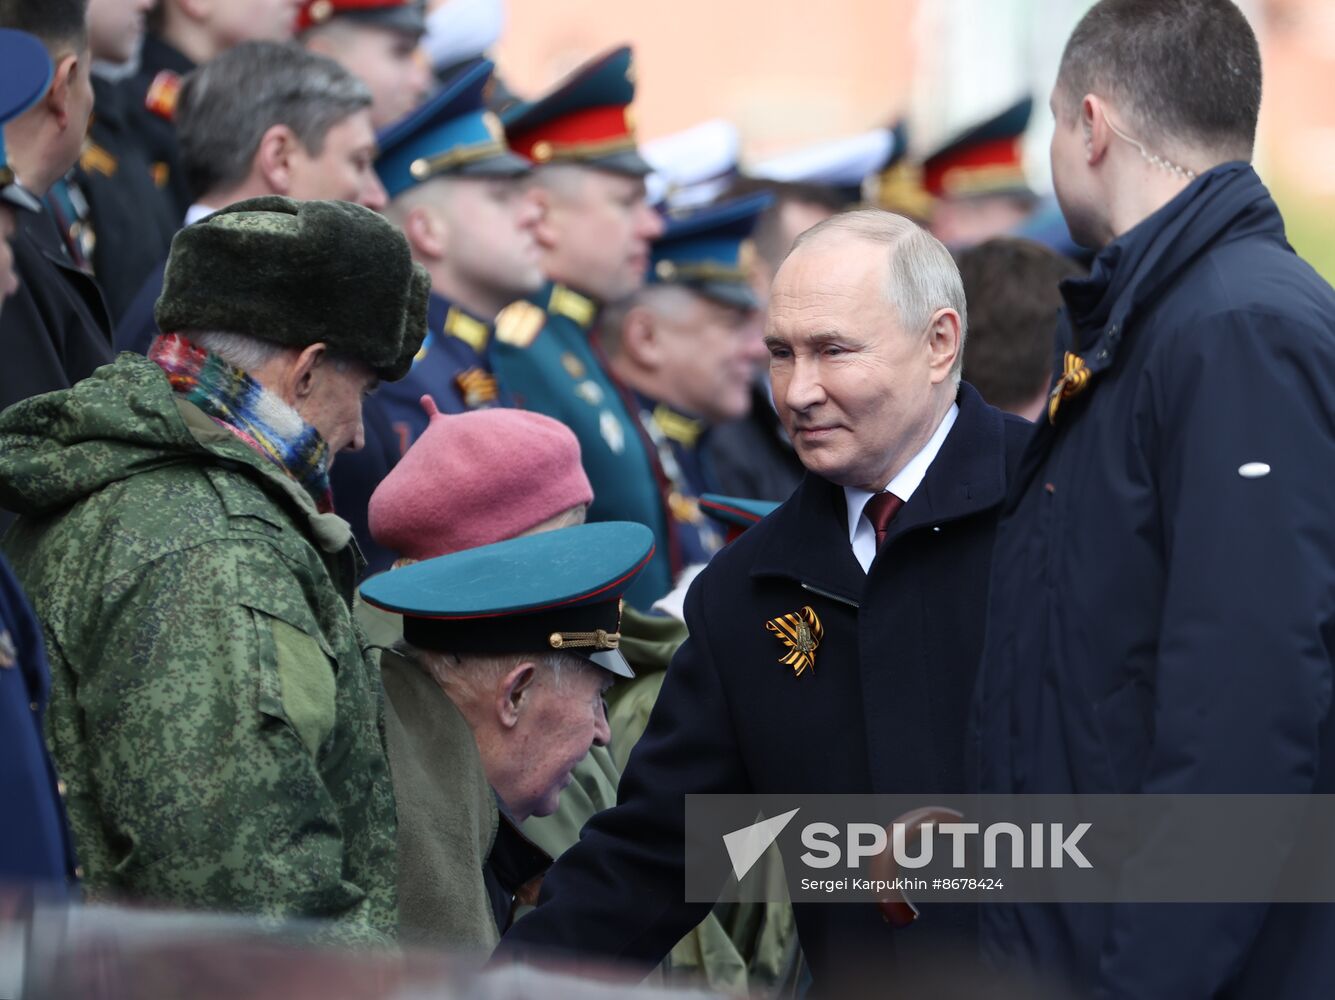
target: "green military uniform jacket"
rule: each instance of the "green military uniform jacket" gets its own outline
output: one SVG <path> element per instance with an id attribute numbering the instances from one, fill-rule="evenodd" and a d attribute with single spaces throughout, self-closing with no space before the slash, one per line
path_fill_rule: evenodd
<path id="1" fill-rule="evenodd" d="M 144 358 L 125 354 L 73 388 L 25 400 L 0 416 L 0 504 L 21 513 L 4 544 L 44 626 L 53 677 L 46 736 L 67 789 L 68 811 L 87 890 L 93 898 L 128 897 L 174 906 L 334 921 L 331 937 L 350 942 L 388 943 L 396 931 L 395 814 L 381 733 L 377 676 L 351 615 L 357 561 L 345 521 L 320 512 L 293 478 L 173 393 L 162 370 Z"/>
<path id="2" fill-rule="evenodd" d="M 402 636 L 402 617 L 361 603 L 357 615 L 380 650 L 380 666 L 386 696 L 385 715 L 386 739 L 397 804 L 401 941 L 411 944 L 461 951 L 490 952 L 500 938 L 482 870 L 498 833 L 499 811 L 470 727 L 461 713 L 431 677 L 392 647 Z"/>
<path id="3" fill-rule="evenodd" d="M 599 308 L 594 301 L 561 285 L 549 285 L 532 302 L 522 301 L 509 306 L 497 318 L 495 336 L 490 350 L 493 369 L 501 385 L 522 407 L 549 415 L 567 425 L 579 439 L 582 462 L 595 496 L 587 514 L 590 521 L 624 520 L 644 524 L 654 532 L 657 544 L 653 558 L 626 591 L 627 603 L 646 610 L 672 587 L 674 572 L 680 568 L 671 525 L 666 513 L 664 486 L 656 459 L 647 448 L 638 419 L 628 410 L 618 387 L 604 368 L 590 339 Z"/>

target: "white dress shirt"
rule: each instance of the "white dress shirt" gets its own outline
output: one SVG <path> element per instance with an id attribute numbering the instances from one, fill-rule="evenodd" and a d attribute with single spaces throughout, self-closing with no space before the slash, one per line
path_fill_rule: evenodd
<path id="1" fill-rule="evenodd" d="M 926 445 L 908 461 L 901 471 L 890 481 L 882 492 L 891 492 L 906 503 L 922 481 L 958 417 L 958 405 L 953 403 Z M 850 542 L 854 555 L 864 572 L 868 571 L 877 551 L 874 526 L 864 514 L 864 508 L 874 494 L 858 488 L 845 486 Z"/>

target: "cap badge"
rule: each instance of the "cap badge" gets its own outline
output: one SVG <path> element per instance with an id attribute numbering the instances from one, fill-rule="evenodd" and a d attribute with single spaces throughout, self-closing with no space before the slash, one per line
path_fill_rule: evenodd
<path id="1" fill-rule="evenodd" d="M 813 608 L 805 605 L 801 611 L 782 615 L 766 623 L 766 628 L 776 635 L 787 652 L 778 661 L 793 668 L 795 676 L 801 676 L 809 667 L 814 675 L 814 663 L 815 653 L 823 636 L 823 628 Z"/>

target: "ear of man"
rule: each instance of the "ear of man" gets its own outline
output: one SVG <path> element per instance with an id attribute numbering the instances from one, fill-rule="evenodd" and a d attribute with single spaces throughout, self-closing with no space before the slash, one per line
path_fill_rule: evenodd
<path id="1" fill-rule="evenodd" d="M 268 185 L 276 194 L 289 195 L 292 187 L 292 162 L 295 155 L 302 147 L 296 134 L 288 125 L 279 123 L 268 128 L 262 136 L 257 150 L 256 161 L 259 169 Z"/>
<path id="2" fill-rule="evenodd" d="M 425 261 L 438 262 L 448 258 L 450 250 L 450 225 L 444 213 L 435 210 L 430 206 L 420 202 L 410 206 L 404 216 L 402 228 L 416 256 Z"/>
<path id="3" fill-rule="evenodd" d="M 938 384 L 951 378 L 957 360 L 960 356 L 961 342 L 961 326 L 959 314 L 952 308 L 941 308 L 934 313 L 928 328 L 927 343 L 932 384 Z"/>
<path id="4" fill-rule="evenodd" d="M 79 54 L 70 53 L 62 57 L 57 61 L 50 86 L 45 101 L 49 112 L 63 130 L 71 126 L 70 109 L 72 97 L 71 92 L 80 72 L 84 71 Z"/>
<path id="5" fill-rule="evenodd" d="M 637 305 L 628 310 L 622 324 L 619 352 L 638 367 L 647 370 L 657 370 L 663 364 L 663 349 L 661 332 L 652 311 L 644 305 Z"/>
<path id="6" fill-rule="evenodd" d="M 285 394 L 285 400 L 291 405 L 298 407 L 312 396 L 318 383 L 321 369 L 328 357 L 327 345 L 322 342 L 317 342 L 302 349 L 296 355 L 295 361 L 287 370 L 285 380 L 289 386 L 290 398 Z"/>
<path id="7" fill-rule="evenodd" d="M 514 667 L 503 676 L 497 697 L 497 714 L 501 725 L 507 729 L 513 729 L 518 723 L 520 715 L 526 705 L 528 696 L 536 677 L 537 667 L 532 661 L 524 661 Z"/>

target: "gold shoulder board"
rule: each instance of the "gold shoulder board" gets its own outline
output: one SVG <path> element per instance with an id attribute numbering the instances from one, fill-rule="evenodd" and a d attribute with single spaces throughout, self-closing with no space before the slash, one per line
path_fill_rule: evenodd
<path id="1" fill-rule="evenodd" d="M 527 348 L 532 342 L 545 324 L 547 316 L 546 312 L 536 305 L 526 300 L 519 300 L 504 308 L 497 316 L 495 324 L 495 338 L 502 343 L 521 348 Z"/>

